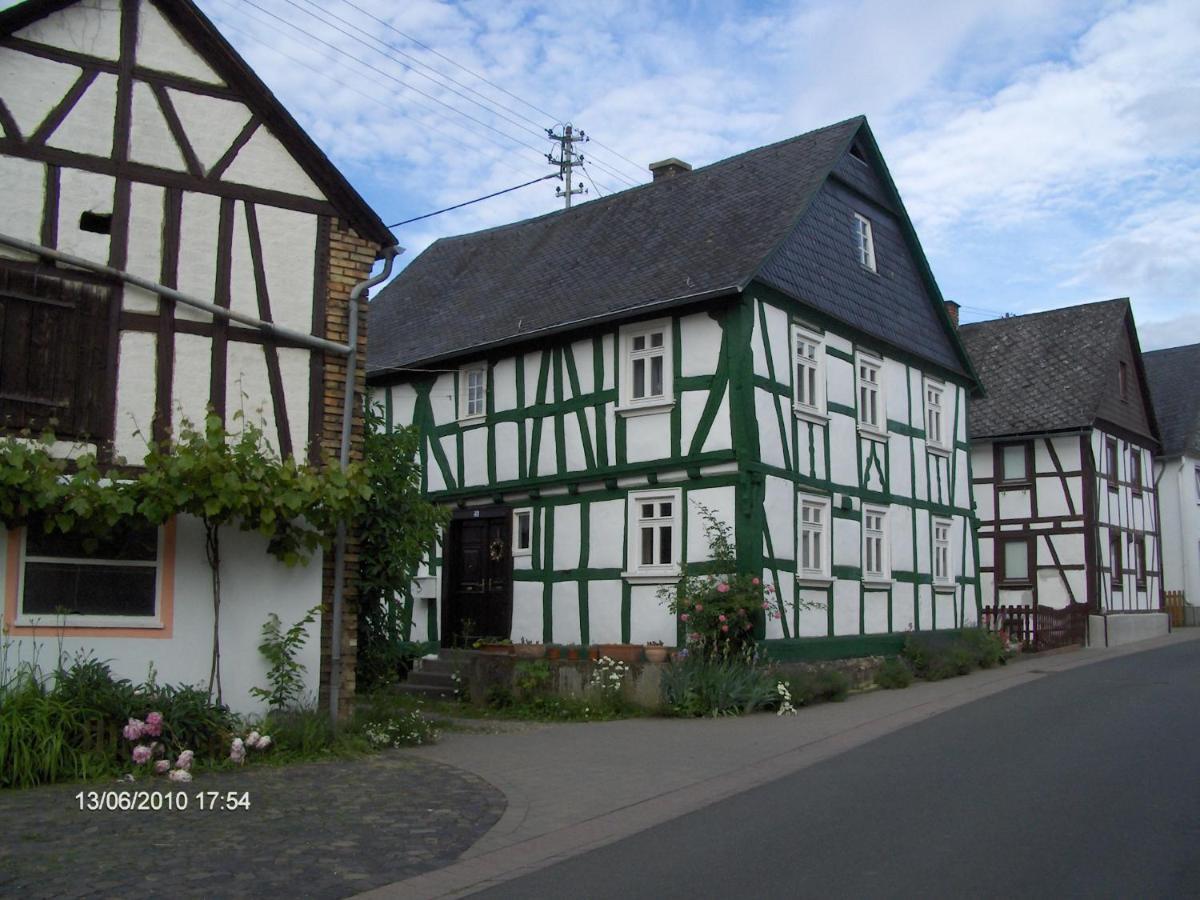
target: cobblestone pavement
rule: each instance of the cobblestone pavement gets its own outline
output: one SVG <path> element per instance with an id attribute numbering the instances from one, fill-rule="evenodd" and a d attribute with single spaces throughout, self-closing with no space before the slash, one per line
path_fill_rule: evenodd
<path id="1" fill-rule="evenodd" d="M 132 785 L 100 782 L 0 792 L 0 897 L 104 897 L 115 896 L 340 898 L 450 864 L 488 830 L 504 813 L 505 797 L 488 782 L 462 770 L 395 751 L 364 759 L 275 767 L 258 766 L 235 772 L 203 773 L 190 784 L 170 784 L 157 779 Z M 188 798 L 187 810 L 81 811 L 78 792 L 164 791 L 183 790 Z M 200 792 L 249 793 L 250 809 L 200 809 Z"/>

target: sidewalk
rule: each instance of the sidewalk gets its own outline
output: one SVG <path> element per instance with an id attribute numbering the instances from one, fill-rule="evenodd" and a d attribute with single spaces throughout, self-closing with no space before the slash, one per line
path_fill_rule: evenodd
<path id="1" fill-rule="evenodd" d="M 891 732 L 953 708 L 1060 671 L 1200 638 L 1200 629 L 1186 629 L 1141 644 L 1024 656 L 999 668 L 937 683 L 919 682 L 903 691 L 877 691 L 800 711 L 794 718 L 764 714 L 732 719 L 634 719 L 614 722 L 533 726 L 507 734 L 446 734 L 440 744 L 413 753 L 472 772 L 504 792 L 508 806 L 497 824 L 453 864 L 361 895 L 373 899 L 461 896 L 611 842 L 802 769 Z"/>

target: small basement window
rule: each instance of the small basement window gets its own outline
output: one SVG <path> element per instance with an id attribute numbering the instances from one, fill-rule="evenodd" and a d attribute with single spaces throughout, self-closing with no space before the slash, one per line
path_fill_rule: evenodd
<path id="1" fill-rule="evenodd" d="M 86 211 L 81 214 L 79 226 L 82 231 L 99 234 L 107 235 L 111 234 L 113 214 L 109 213 L 98 213 Z"/>

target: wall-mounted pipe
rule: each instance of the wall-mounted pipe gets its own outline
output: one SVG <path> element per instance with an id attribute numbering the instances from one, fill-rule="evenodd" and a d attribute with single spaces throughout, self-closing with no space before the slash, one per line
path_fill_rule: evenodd
<path id="1" fill-rule="evenodd" d="M 383 249 L 383 271 L 355 285 L 350 292 L 348 315 L 348 346 L 352 349 L 347 358 L 339 463 L 344 472 L 349 464 L 357 357 L 358 308 L 359 300 L 365 291 L 390 277 L 394 259 L 403 249 L 394 245 Z M 331 722 L 337 727 L 340 696 L 342 625 L 344 601 L 346 526 L 344 522 L 338 524 L 335 548 L 334 583 L 331 614 L 330 671 L 329 701 Z"/>

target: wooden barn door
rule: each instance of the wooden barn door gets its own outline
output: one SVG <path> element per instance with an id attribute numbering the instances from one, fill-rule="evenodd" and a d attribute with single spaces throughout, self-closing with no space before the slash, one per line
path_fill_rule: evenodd
<path id="1" fill-rule="evenodd" d="M 450 525 L 445 558 L 446 578 L 442 620 L 443 646 L 460 647 L 479 637 L 509 638 L 511 632 L 512 616 L 512 561 L 510 528 L 511 516 L 508 508 L 494 508 L 458 511 Z"/>

